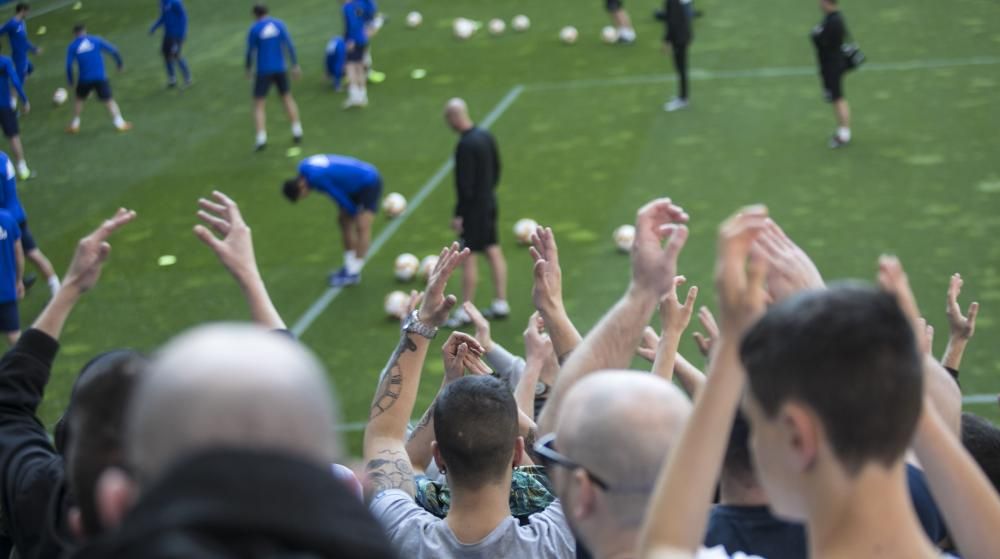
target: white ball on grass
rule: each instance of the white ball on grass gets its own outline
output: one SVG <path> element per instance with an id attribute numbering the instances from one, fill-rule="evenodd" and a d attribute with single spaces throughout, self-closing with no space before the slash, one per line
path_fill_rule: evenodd
<path id="1" fill-rule="evenodd" d="M 562 28 L 559 34 L 560 40 L 565 44 L 574 44 L 577 40 L 578 36 L 578 32 L 576 28 L 572 26 L 567 26 Z"/>
<path id="2" fill-rule="evenodd" d="M 618 38 L 618 32 L 614 27 L 610 26 L 606 26 L 602 28 L 601 34 L 601 38 L 604 43 L 611 44 L 617 42 Z"/>
<path id="3" fill-rule="evenodd" d="M 398 256 L 394 263 L 394 275 L 397 280 L 404 282 L 408 282 L 414 279 L 420 266 L 420 261 L 415 255 L 408 253 L 403 253 Z"/>
<path id="4" fill-rule="evenodd" d="M 402 319 L 406 312 L 409 301 L 409 295 L 401 291 L 392 291 L 385 297 L 384 304 L 384 311 L 387 317 L 398 319 Z"/>
<path id="5" fill-rule="evenodd" d="M 531 235 L 535 232 L 538 227 L 538 223 L 532 219 L 528 218 L 524 218 L 517 221 L 514 226 L 513 231 L 518 243 L 523 245 L 527 245 L 531 243 Z"/>
<path id="6" fill-rule="evenodd" d="M 412 11 L 407 14 L 406 19 L 406 23 L 407 27 L 412 28 L 418 27 L 422 24 L 423 18 L 421 13 L 416 11 Z"/>
<path id="7" fill-rule="evenodd" d="M 613 240 L 616 247 L 619 251 L 626 253 L 630 252 L 634 243 L 636 231 L 634 226 L 626 224 L 619 227 L 614 231 Z"/>
<path id="8" fill-rule="evenodd" d="M 422 259 L 419 266 L 418 275 L 419 278 L 424 280 L 428 279 L 431 273 L 438 263 L 439 257 L 438 255 L 428 255 Z"/>
<path id="9" fill-rule="evenodd" d="M 388 194 L 383 200 L 382 207 L 384 213 L 390 218 L 394 218 L 399 216 L 406 210 L 407 204 L 406 198 L 401 194 L 393 192 Z"/>
<path id="10" fill-rule="evenodd" d="M 530 26 L 530 22 L 529 18 L 525 15 L 521 14 L 522 15 L 516 15 L 512 20 L 511 24 L 512 28 L 516 31 L 522 32 L 527 30 Z"/>
<path id="11" fill-rule="evenodd" d="M 505 31 L 506 27 L 505 22 L 501 19 L 495 18 L 488 21 L 488 29 L 490 33 L 495 36 L 501 34 Z"/>

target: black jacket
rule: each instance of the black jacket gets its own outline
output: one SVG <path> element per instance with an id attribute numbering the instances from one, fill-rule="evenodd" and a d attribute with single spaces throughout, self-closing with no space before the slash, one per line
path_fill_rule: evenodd
<path id="1" fill-rule="evenodd" d="M 0 475 L 2 479 L 0 498 L 4 528 L 21 559 L 46 559 L 59 557 L 63 550 L 60 541 L 65 541 L 66 533 L 62 525 L 68 500 L 63 460 L 53 446 L 44 427 L 37 414 L 59 345 L 57 341 L 39 330 L 29 329 L 21 337 L 15 346 L 0 359 Z"/>
<path id="2" fill-rule="evenodd" d="M 462 133 L 455 154 L 455 178 L 457 193 L 457 202 L 454 216 L 473 219 L 490 214 L 495 206 L 494 190 L 499 182 L 501 170 L 499 154 L 495 140 L 489 132 L 476 126 Z"/>
<path id="3" fill-rule="evenodd" d="M 90 543 L 71 556 L 75 559 L 143 558 L 148 559 L 247 559 L 310 558 L 378 559 L 395 557 L 387 538 L 364 504 L 333 476 L 331 470 L 278 454 L 228 449 L 208 451 L 181 462 L 146 491 L 118 529 Z"/>
<path id="4" fill-rule="evenodd" d="M 666 0 L 664 9 L 666 14 L 664 19 L 666 28 L 665 40 L 679 46 L 690 44 L 693 39 L 693 34 L 690 14 L 687 7 L 682 4 L 681 0 Z"/>
<path id="5" fill-rule="evenodd" d="M 816 49 L 817 57 L 822 72 L 826 73 L 844 70 L 844 59 L 841 53 L 841 47 L 848 34 L 845 21 L 840 12 L 833 12 L 826 15 L 821 23 L 814 27 L 811 36 Z"/>

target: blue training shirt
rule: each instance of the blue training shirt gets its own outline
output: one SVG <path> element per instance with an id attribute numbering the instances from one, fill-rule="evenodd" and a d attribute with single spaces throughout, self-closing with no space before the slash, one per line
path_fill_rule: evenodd
<path id="1" fill-rule="evenodd" d="M 7 210 L 0 210 L 0 303 L 7 303 L 17 300 L 17 264 L 15 244 L 21 239 L 21 231 L 14 217 Z"/>
<path id="2" fill-rule="evenodd" d="M 19 200 L 17 192 L 15 168 L 7 154 L 0 150 L 0 182 L 2 182 L 2 188 L 0 188 L 0 208 L 10 213 L 15 219 L 18 224 L 26 222 L 26 214 Z"/>
<path id="3" fill-rule="evenodd" d="M 357 206 L 351 199 L 351 195 L 379 184 L 381 178 L 376 168 L 371 164 L 349 157 L 337 155 L 320 155 L 309 157 L 299 164 L 299 175 L 305 178 L 310 188 L 328 194 L 347 214 L 356 215 L 358 210 Z"/>
<path id="4" fill-rule="evenodd" d="M 328 43 L 325 50 L 326 54 L 325 59 L 327 71 L 330 75 L 336 78 L 342 78 L 345 72 L 346 56 L 346 46 L 342 37 L 334 37 Z"/>
<path id="5" fill-rule="evenodd" d="M 15 59 L 22 59 L 26 60 L 28 53 L 37 53 L 37 47 L 29 41 L 26 22 L 13 18 L 5 23 L 0 29 L 0 34 L 6 34 L 9 40 L 12 54 Z"/>
<path id="6" fill-rule="evenodd" d="M 286 72 L 283 48 L 287 48 L 293 66 L 298 64 L 296 52 L 285 24 L 280 20 L 269 17 L 265 17 L 256 22 L 250 29 L 247 39 L 246 60 L 246 68 L 251 70 L 253 53 L 257 51 L 256 70 L 257 75 L 265 75 Z"/>
<path id="7" fill-rule="evenodd" d="M 342 9 L 344 21 L 344 37 L 346 41 L 353 42 L 356 46 L 363 47 L 368 44 L 368 38 L 365 29 L 365 9 L 360 0 L 352 0 L 344 4 Z"/>
<path id="8" fill-rule="evenodd" d="M 374 0 L 356 0 L 362 6 L 363 14 L 362 16 L 365 23 L 369 23 L 374 20 L 378 12 L 378 7 Z"/>
<path id="9" fill-rule="evenodd" d="M 114 45 L 99 37 L 84 34 L 76 38 L 68 47 L 66 59 L 66 71 L 67 79 L 70 84 L 74 84 L 73 67 L 75 61 L 79 67 L 79 83 L 99 82 L 107 80 L 102 54 L 102 50 L 108 52 L 114 59 L 118 68 L 122 67 L 123 63 L 120 53 Z"/>
<path id="10" fill-rule="evenodd" d="M 185 39 L 187 30 L 187 15 L 182 0 L 160 0 L 160 15 L 149 31 L 152 35 L 159 27 L 164 26 L 165 37 L 177 39 Z"/>
<path id="11" fill-rule="evenodd" d="M 13 86 L 23 102 L 27 103 L 28 101 L 13 61 L 9 58 L 5 56 L 0 56 L 0 107 L 11 107 L 11 93 L 10 88 Z"/>

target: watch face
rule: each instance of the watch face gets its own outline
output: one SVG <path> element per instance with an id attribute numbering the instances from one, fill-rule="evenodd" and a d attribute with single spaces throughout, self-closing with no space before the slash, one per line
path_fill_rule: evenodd
<path id="1" fill-rule="evenodd" d="M 548 386 L 541 382 L 536 382 L 535 391 L 535 396 L 540 396 L 546 393 Z"/>

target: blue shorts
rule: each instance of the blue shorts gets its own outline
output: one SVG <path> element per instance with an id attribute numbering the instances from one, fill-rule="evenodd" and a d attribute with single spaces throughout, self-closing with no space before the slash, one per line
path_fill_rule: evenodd
<path id="1" fill-rule="evenodd" d="M 273 83 L 277 87 L 279 94 L 283 96 L 289 93 L 290 87 L 287 72 L 280 72 L 269 74 L 257 74 L 253 90 L 253 98 L 260 99 L 266 97 Z"/>
<path id="2" fill-rule="evenodd" d="M 102 80 L 104 81 L 90 82 L 78 82 L 76 89 L 76 95 L 78 99 L 85 100 L 87 99 L 92 91 L 96 90 L 99 100 L 106 102 L 112 99 L 112 92 L 110 84 L 108 80 Z"/>
<path id="3" fill-rule="evenodd" d="M 355 43 L 352 48 L 348 48 L 346 58 L 347 62 L 353 62 L 355 63 L 364 61 L 369 45 L 367 44 L 362 45 Z"/>
<path id="4" fill-rule="evenodd" d="M 351 197 L 351 201 L 359 208 L 375 213 L 378 211 L 381 199 L 382 185 L 381 177 L 376 182 L 354 193 Z"/>
<path id="5" fill-rule="evenodd" d="M 20 331 L 18 306 L 17 301 L 11 301 L 4 303 L 0 303 L 0 332 L 15 332 Z"/>

